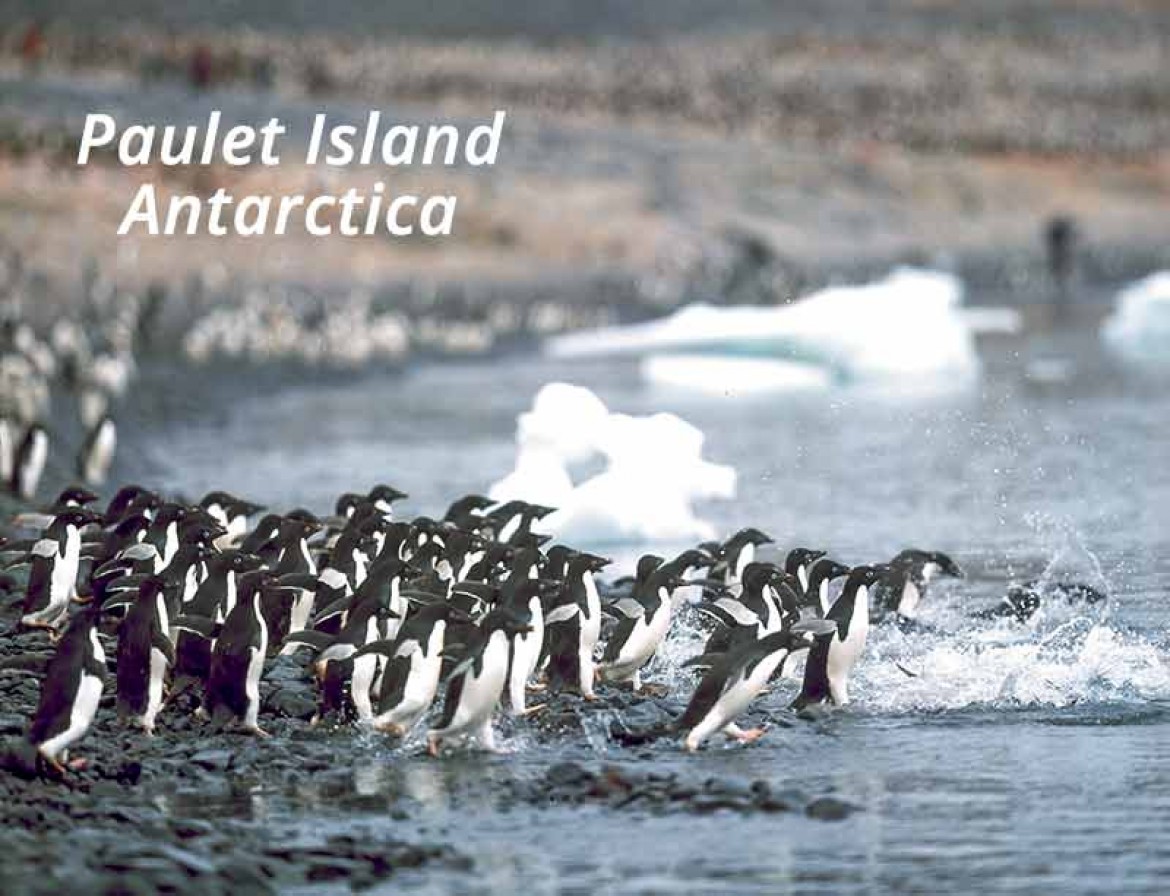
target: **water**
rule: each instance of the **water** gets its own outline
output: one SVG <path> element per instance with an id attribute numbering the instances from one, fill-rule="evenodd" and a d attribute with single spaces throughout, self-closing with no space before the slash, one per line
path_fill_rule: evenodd
<path id="1" fill-rule="evenodd" d="M 145 372 L 118 472 L 195 495 L 220 486 L 284 509 L 300 504 L 324 511 L 337 493 L 387 480 L 411 492 L 407 513 L 437 513 L 458 493 L 482 489 L 511 468 L 514 419 L 546 380 L 563 379 L 592 387 L 616 411 L 676 410 L 708 433 L 708 457 L 739 469 L 741 498 L 703 508 L 723 531 L 751 523 L 771 532 L 784 547 L 807 542 L 852 563 L 881 559 L 910 544 L 947 549 L 966 568 L 969 578 L 935 589 L 922 615 L 930 634 L 876 630 L 853 686 L 855 705 L 821 722 L 776 728 L 753 749 L 714 747 L 694 757 L 660 743 L 646 760 L 593 734 L 541 747 L 521 730 L 506 738 L 511 755 L 432 761 L 355 741 L 352 778 L 341 766 L 346 794 L 405 792 L 419 805 L 425 836 L 446 840 L 477 859 L 476 872 L 420 872 L 409 884 L 421 892 L 878 892 L 1163 891 L 1170 851 L 1159 835 L 1170 818 L 1170 783 L 1163 748 L 1170 729 L 1165 598 L 1170 587 L 1170 475 L 1164 457 L 1170 397 L 1158 384 L 1137 381 L 1110 367 L 1088 332 L 1049 345 L 987 348 L 984 383 L 973 391 L 889 398 L 860 391 L 742 401 L 698 401 L 645 388 L 631 363 L 557 363 L 533 355 L 315 381 L 293 371 L 191 375 L 163 366 Z M 470 786 L 508 777 L 534 777 L 559 758 L 644 761 L 689 775 L 787 780 L 816 793 L 831 787 L 866 810 L 836 825 L 790 816 L 655 816 L 590 808 L 508 808 Z M 259 795 L 226 810 L 291 832 L 406 826 L 369 807 L 362 809 L 303 789 Z M 967 614 L 998 600 L 1008 580 L 1076 576 L 1107 586 L 1111 599 L 1104 608 L 1048 608 L 1028 625 L 975 622 Z M 1029 362 L 1041 356 L 1065 359 L 1066 377 L 1040 384 L 1028 378 Z M 686 687 L 676 661 L 691 652 L 682 632 L 656 673 Z M 792 693 L 788 685 L 761 704 L 778 712 Z"/>

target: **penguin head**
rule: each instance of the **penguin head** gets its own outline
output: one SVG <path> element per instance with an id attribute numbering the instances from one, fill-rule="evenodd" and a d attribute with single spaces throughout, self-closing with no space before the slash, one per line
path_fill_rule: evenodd
<path id="1" fill-rule="evenodd" d="M 99 523 L 103 520 L 103 516 L 83 506 L 68 506 L 61 509 L 61 511 L 55 514 L 55 520 L 66 525 L 70 525 L 82 528 L 91 524 Z"/>
<path id="2" fill-rule="evenodd" d="M 784 568 L 789 574 L 796 575 L 801 568 L 807 568 L 813 563 L 826 555 L 827 551 L 814 549 L 798 547 L 791 550 L 786 556 Z"/>
<path id="3" fill-rule="evenodd" d="M 495 503 L 492 499 L 476 494 L 469 494 L 457 500 L 450 505 L 444 517 L 450 521 L 469 515 L 473 515 L 481 512 Z"/>
<path id="4" fill-rule="evenodd" d="M 252 554 L 236 549 L 229 549 L 213 555 L 210 560 L 210 565 L 216 572 L 223 573 L 232 572 L 240 574 L 260 569 L 263 565 L 262 559 Z"/>
<path id="5" fill-rule="evenodd" d="M 846 582 L 846 589 L 856 590 L 860 586 L 871 587 L 876 584 L 884 581 L 897 572 L 896 569 L 887 564 L 874 564 L 876 565 L 854 567 L 850 572 Z"/>
<path id="6" fill-rule="evenodd" d="M 723 556 L 727 556 L 738 551 L 748 544 L 757 546 L 774 542 L 772 538 L 760 530 L 754 527 L 747 527 L 740 530 L 733 535 L 724 543 L 722 551 Z"/>
<path id="7" fill-rule="evenodd" d="M 652 573 L 664 562 L 662 557 L 651 554 L 646 554 L 641 557 L 637 563 L 635 579 L 637 583 L 641 583 L 647 581 Z"/>
<path id="8" fill-rule="evenodd" d="M 298 508 L 285 515 L 281 520 L 279 526 L 279 534 L 282 539 L 306 540 L 322 530 L 325 526 L 320 519 L 310 512 L 302 508 Z"/>
<path id="9" fill-rule="evenodd" d="M 410 497 L 407 493 L 401 491 L 387 484 L 376 484 L 369 492 L 366 497 L 369 501 L 379 504 L 391 505 L 395 501 L 400 500 Z"/>
<path id="10" fill-rule="evenodd" d="M 71 485 L 62 490 L 56 498 L 55 504 L 61 506 L 85 506 L 90 504 L 97 500 L 98 496 L 91 491 L 81 486 Z"/>
<path id="11" fill-rule="evenodd" d="M 344 520 L 352 517 L 359 507 L 366 503 L 366 497 L 359 494 L 351 492 L 347 492 L 340 495 L 335 502 L 334 511 L 336 516 Z"/>
<path id="12" fill-rule="evenodd" d="M 964 578 L 965 574 L 961 567 L 947 554 L 940 551 L 931 551 L 929 554 L 930 562 L 934 563 L 937 567 L 940 575 L 956 578 Z"/>

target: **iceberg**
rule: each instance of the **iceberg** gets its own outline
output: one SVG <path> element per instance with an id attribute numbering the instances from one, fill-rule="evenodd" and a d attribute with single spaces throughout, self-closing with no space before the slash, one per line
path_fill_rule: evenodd
<path id="1" fill-rule="evenodd" d="M 1170 367 L 1170 271 L 1162 271 L 1126 286 L 1117 296 L 1113 313 L 1102 324 L 1101 335 L 1108 349 L 1122 360 L 1136 365 Z"/>
<path id="2" fill-rule="evenodd" d="M 926 377 L 964 383 L 976 380 L 980 368 L 972 331 L 961 311 L 963 292 L 961 280 L 948 273 L 904 267 L 896 269 L 881 281 L 863 285 L 826 288 L 790 304 L 776 307 L 717 307 L 701 304 L 690 305 L 663 319 L 637 325 L 604 328 L 554 338 L 546 343 L 546 352 L 556 357 L 571 358 L 612 355 L 693 355 L 777 359 L 817 367 L 833 382 L 916 380 Z M 651 376 L 663 373 L 663 366 L 649 366 Z"/>
<path id="3" fill-rule="evenodd" d="M 646 381 L 656 386 L 712 396 L 728 397 L 762 395 L 829 388 L 833 379 L 826 369 L 817 365 L 778 359 L 715 355 L 666 354 L 649 356 L 641 362 L 641 374 Z"/>
<path id="4" fill-rule="evenodd" d="M 734 498 L 737 473 L 730 467 L 709 462 L 702 457 L 705 434 L 688 422 L 668 412 L 639 417 L 610 411 L 589 389 L 564 383 L 548 383 L 537 394 L 532 409 L 518 416 L 516 469 L 492 486 L 488 496 L 497 501 L 520 499 L 559 508 L 539 523 L 540 530 L 574 543 L 681 542 L 714 538 L 716 529 L 695 514 L 692 502 L 703 499 Z M 604 470 L 575 484 L 569 467 L 598 459 L 604 460 Z"/>

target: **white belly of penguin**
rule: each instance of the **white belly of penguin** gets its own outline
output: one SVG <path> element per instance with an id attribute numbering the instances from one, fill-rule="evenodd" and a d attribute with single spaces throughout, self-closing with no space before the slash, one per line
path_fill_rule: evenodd
<path id="1" fill-rule="evenodd" d="M 844 706 L 848 701 L 848 682 L 851 672 L 864 649 L 868 633 L 868 615 L 862 602 L 864 598 L 859 594 L 850 625 L 848 637 L 842 641 L 834 640 L 830 646 L 826 666 L 826 671 L 833 703 Z"/>
<path id="2" fill-rule="evenodd" d="M 246 675 L 245 692 L 247 703 L 245 722 L 249 727 L 256 727 L 258 723 L 258 716 L 260 705 L 259 683 L 262 675 L 268 642 L 268 630 L 259 606 L 259 598 L 254 598 L 255 613 L 259 630 L 259 642 L 258 647 L 251 648 L 251 654 Z"/>
<path id="3" fill-rule="evenodd" d="M 80 531 L 75 527 L 69 526 L 67 530 L 64 550 L 52 570 L 50 584 L 49 607 L 56 611 L 63 610 L 75 593 L 80 554 Z"/>
<path id="4" fill-rule="evenodd" d="M 615 673 L 628 675 L 637 671 L 651 659 L 666 635 L 670 624 L 670 605 L 665 602 L 648 622 L 645 616 L 637 620 L 626 642 L 622 647 L 617 660 L 613 665 Z"/>
<path id="5" fill-rule="evenodd" d="M 374 681 L 378 671 L 378 658 L 376 654 L 367 654 L 354 659 L 351 680 L 351 697 L 360 721 L 370 721 L 373 717 L 373 709 L 371 701 L 371 693 Z M 369 643 L 379 638 L 378 623 L 377 618 L 371 618 L 367 624 L 365 643 Z"/>
<path id="6" fill-rule="evenodd" d="M 488 644 L 484 650 L 480 675 L 476 677 L 469 671 L 465 677 L 458 705 L 454 713 L 450 725 L 442 732 L 447 735 L 454 735 L 479 729 L 489 722 L 504 686 L 507 672 L 509 644 L 505 632 L 495 631 L 491 636 Z"/>
<path id="7" fill-rule="evenodd" d="M 543 613 L 539 600 L 533 599 L 529 605 L 531 615 L 531 631 L 514 639 L 514 653 L 511 666 L 510 694 L 513 711 L 522 711 L 525 707 L 525 690 L 527 683 L 536 670 L 544 638 L 544 622 Z"/>
<path id="8" fill-rule="evenodd" d="M 153 730 L 155 720 L 162 706 L 163 686 L 167 668 L 167 659 L 164 653 L 153 646 L 150 651 L 148 688 L 147 693 L 147 704 L 141 719 L 143 727 L 148 731 Z M 169 621 L 164 598 L 160 594 L 157 599 L 156 611 L 159 617 L 161 634 L 165 639 L 170 637 Z"/>

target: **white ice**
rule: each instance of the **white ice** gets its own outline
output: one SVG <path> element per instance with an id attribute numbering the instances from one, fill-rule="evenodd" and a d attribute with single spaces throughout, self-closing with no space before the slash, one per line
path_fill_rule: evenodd
<path id="1" fill-rule="evenodd" d="M 1170 270 L 1151 275 L 1124 288 L 1117 296 L 1113 313 L 1102 325 L 1102 336 L 1109 349 L 1124 361 L 1139 365 L 1170 366 Z"/>
<path id="2" fill-rule="evenodd" d="M 708 539 L 716 535 L 712 526 L 697 516 L 692 505 L 696 500 L 735 497 L 736 475 L 734 469 L 702 459 L 704 436 L 700 430 L 673 414 L 662 413 L 642 417 L 610 412 L 591 390 L 563 383 L 549 383 L 540 390 L 531 409 L 518 417 L 516 469 L 493 486 L 488 495 L 498 501 L 521 499 L 559 508 L 539 524 L 541 529 L 565 541 L 584 544 L 632 542 L 673 542 Z M 605 460 L 604 470 L 579 482 L 574 482 L 569 467 L 599 458 Z"/>
<path id="3" fill-rule="evenodd" d="M 722 357 L 756 357 L 800 363 L 819 369 L 826 380 L 877 382 L 919 380 L 925 377 L 955 383 L 969 383 L 979 375 L 979 365 L 972 332 L 960 309 L 963 295 L 962 281 L 949 273 L 900 267 L 880 281 L 864 285 L 826 288 L 788 305 L 773 307 L 716 307 L 699 304 L 686 307 L 666 318 L 639 325 L 605 328 L 551 339 L 545 349 L 557 357 L 698 353 Z M 649 366 L 650 375 L 662 374 L 663 366 Z M 666 375 L 678 380 L 668 365 Z"/>

